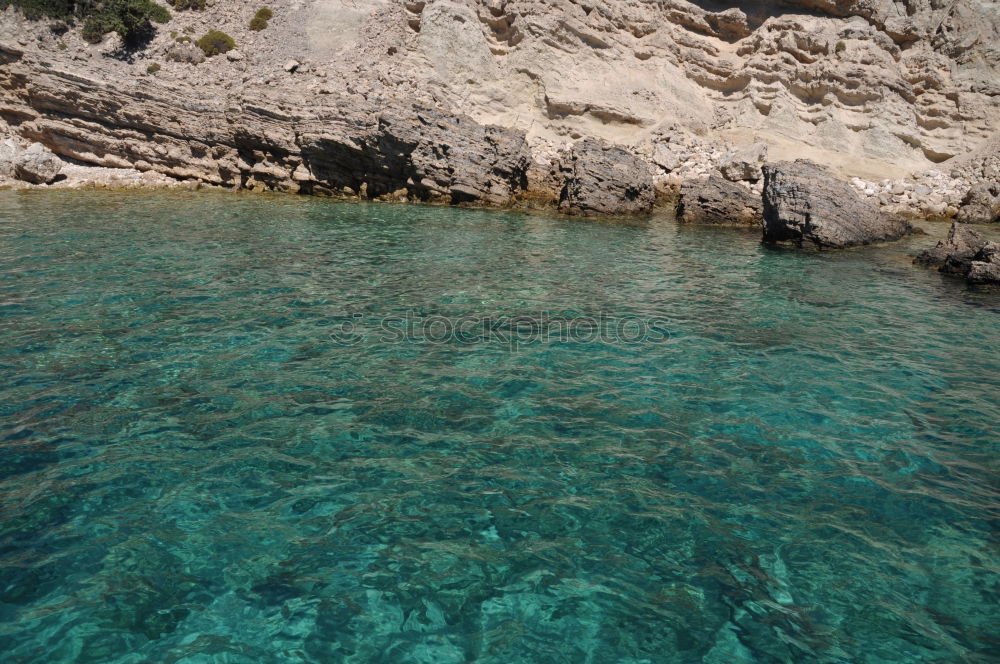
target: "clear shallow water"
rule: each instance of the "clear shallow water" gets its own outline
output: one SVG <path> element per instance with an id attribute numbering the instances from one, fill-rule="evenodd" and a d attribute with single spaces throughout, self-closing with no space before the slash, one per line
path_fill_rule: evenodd
<path id="1" fill-rule="evenodd" d="M 668 221 L 629 225 L 497 213 L 229 195 L 0 194 L 0 647 L 4 662 L 305 662 L 478 663 L 988 662 L 998 655 L 997 431 L 1000 420 L 1000 300 L 910 267 L 899 246 L 821 255 L 763 249 L 752 232 L 679 228 Z M 663 320 L 670 337 L 636 344 L 549 340 L 528 344 L 383 341 L 377 321 L 410 311 L 423 315 L 599 315 Z M 341 344 L 329 335 L 354 321 L 357 343 Z"/>

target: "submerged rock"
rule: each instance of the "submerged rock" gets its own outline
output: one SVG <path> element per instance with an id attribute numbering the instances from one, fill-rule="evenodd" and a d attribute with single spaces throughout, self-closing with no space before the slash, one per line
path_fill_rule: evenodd
<path id="1" fill-rule="evenodd" d="M 913 227 L 906 220 L 884 214 L 872 204 L 861 199 L 849 184 L 836 179 L 828 170 L 813 162 L 801 159 L 794 162 L 781 162 L 765 166 L 763 170 L 764 178 L 763 209 L 765 242 L 790 242 L 798 246 L 811 245 L 819 249 L 848 247 L 896 240 L 911 232 Z"/>
<path id="2" fill-rule="evenodd" d="M 648 214 L 652 209 L 655 199 L 655 190 L 651 173 L 637 156 L 619 147 L 610 145 L 598 140 L 586 139 L 575 144 L 559 158 L 557 169 L 563 182 L 559 205 L 560 211 L 569 214 L 589 216 L 596 215 L 637 215 Z"/>
<path id="3" fill-rule="evenodd" d="M 757 225 L 761 223 L 763 207 L 761 198 L 745 187 L 728 181 L 721 176 L 713 174 L 706 180 L 686 182 L 681 186 L 676 215 L 680 223 L 726 225 Z"/>

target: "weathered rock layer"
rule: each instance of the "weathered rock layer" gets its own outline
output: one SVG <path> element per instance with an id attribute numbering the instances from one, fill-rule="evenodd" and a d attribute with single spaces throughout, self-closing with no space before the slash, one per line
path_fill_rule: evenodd
<path id="1" fill-rule="evenodd" d="M 351 99 L 336 99 L 309 109 L 292 110 L 271 99 L 254 102 L 237 96 L 198 103 L 183 99 L 179 91 L 157 88 L 154 93 L 136 86 L 118 86 L 112 81 L 86 78 L 38 63 L 23 62 L 22 53 L 6 47 L 0 54 L 6 61 L 8 95 L 0 109 L 0 115 L 24 137 L 44 143 L 64 156 L 101 166 L 134 167 L 225 186 L 323 193 L 378 196 L 396 193 L 418 200 L 442 199 L 448 202 L 478 201 L 492 205 L 507 205 L 524 185 L 529 156 L 522 133 L 497 127 L 485 127 L 457 116 L 419 107 L 383 109 Z"/>

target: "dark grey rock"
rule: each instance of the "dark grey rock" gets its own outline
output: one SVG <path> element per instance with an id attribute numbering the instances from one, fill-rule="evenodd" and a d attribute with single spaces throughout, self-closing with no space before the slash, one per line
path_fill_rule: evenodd
<path id="1" fill-rule="evenodd" d="M 913 227 L 906 220 L 886 215 L 869 202 L 862 200 L 848 183 L 838 180 L 825 168 L 808 160 L 765 165 L 764 170 L 763 210 L 765 242 L 789 242 L 799 246 L 809 245 L 820 249 L 849 247 L 896 240 L 911 232 Z"/>
<path id="2" fill-rule="evenodd" d="M 969 266 L 973 257 L 986 242 L 981 235 L 966 225 L 953 221 L 946 240 L 939 241 L 935 247 L 920 253 L 914 260 L 915 264 L 931 267 L 936 267 L 943 271 L 964 276 L 968 272 Z"/>
<path id="3" fill-rule="evenodd" d="M 970 284 L 981 284 L 1000 285 L 1000 244 L 986 240 L 979 233 L 965 225 L 953 222 L 946 240 L 940 242 L 932 249 L 923 252 L 914 259 L 914 263 L 930 267 L 937 267 L 940 272 L 965 278 Z"/>
<path id="4" fill-rule="evenodd" d="M 713 174 L 708 179 L 686 182 L 681 186 L 676 215 L 680 223 L 724 225 L 760 225 L 762 217 L 763 205 L 760 197 L 748 189 L 728 181 L 721 176 Z"/>
<path id="5" fill-rule="evenodd" d="M 302 157 L 317 184 L 337 190 L 347 187 L 355 191 L 365 190 L 367 197 L 375 198 L 404 190 L 415 200 L 436 200 L 453 203 L 477 203 L 500 206 L 510 204 L 514 196 L 525 189 L 530 156 L 523 134 L 514 130 L 481 125 L 465 118 L 425 109 L 411 111 L 387 109 L 378 115 L 375 125 L 366 127 L 359 122 L 345 126 L 342 134 L 329 128 L 318 134 L 303 134 L 300 140 Z"/>
<path id="6" fill-rule="evenodd" d="M 981 285 L 1000 285 L 1000 244 L 993 242 L 987 242 L 977 253 L 973 258 L 966 278 L 969 283 Z"/>
<path id="7" fill-rule="evenodd" d="M 651 212 L 655 199 L 655 190 L 651 173 L 639 158 L 624 149 L 591 139 L 585 139 L 577 143 L 560 157 L 556 168 L 563 183 L 559 204 L 560 211 L 569 214 L 588 216 L 599 215 L 643 215 Z"/>
<path id="8" fill-rule="evenodd" d="M 973 186 L 967 194 L 960 206 L 956 219 L 963 223 L 991 223 L 1000 221 L 1000 183 L 981 182 Z"/>

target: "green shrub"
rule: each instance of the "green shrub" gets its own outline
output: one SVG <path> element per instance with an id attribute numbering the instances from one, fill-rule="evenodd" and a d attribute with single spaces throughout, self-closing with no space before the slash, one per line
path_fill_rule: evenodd
<path id="1" fill-rule="evenodd" d="M 203 10 L 206 6 L 206 0 L 166 0 L 173 7 L 178 10 L 192 9 L 193 10 Z"/>
<path id="2" fill-rule="evenodd" d="M 264 19 L 259 16 L 254 16 L 249 23 L 249 28 L 254 31 L 260 31 L 265 29 L 268 25 L 268 21 Z"/>
<path id="3" fill-rule="evenodd" d="M 167 9 L 151 0 L 105 0 L 94 13 L 87 17 L 83 25 L 82 38 L 91 43 L 98 43 L 108 32 L 114 32 L 120 35 L 127 46 L 134 47 L 147 40 L 153 33 L 152 23 L 164 23 L 170 20 L 170 14 Z"/>
<path id="4" fill-rule="evenodd" d="M 36 20 L 46 17 L 62 19 L 71 19 L 76 15 L 82 15 L 76 10 L 81 9 L 78 5 L 95 3 L 80 3 L 73 0 L 0 0 L 0 11 L 12 5 L 17 8 L 30 20 Z"/>
<path id="5" fill-rule="evenodd" d="M 66 43 L 62 41 L 61 41 L 57 43 L 57 46 L 59 50 L 66 50 L 68 47 Z"/>
<path id="6" fill-rule="evenodd" d="M 265 21 L 269 21 L 273 16 L 273 11 L 269 8 L 265 7 L 258 10 L 255 15 L 255 18 L 259 18 Z"/>
<path id="7" fill-rule="evenodd" d="M 835 47 L 835 51 L 836 53 L 840 53 L 846 50 L 846 44 L 842 41 L 838 41 Z"/>
<path id="8" fill-rule="evenodd" d="M 164 23 L 170 19 L 169 10 L 151 0 L 0 0 L 0 10 L 13 6 L 19 8 L 28 19 L 35 20 L 47 17 L 72 22 L 75 18 L 84 20 L 82 36 L 91 43 L 99 42 L 108 32 L 117 32 L 128 46 L 135 46 L 152 35 L 152 23 Z"/>
<path id="9" fill-rule="evenodd" d="M 235 48 L 235 42 L 232 37 L 223 32 L 215 30 L 211 30 L 194 43 L 209 57 L 219 54 L 225 53 Z"/>
<path id="10" fill-rule="evenodd" d="M 154 74 L 161 70 L 161 66 L 157 63 L 151 63 L 146 69 L 147 74 Z"/>

